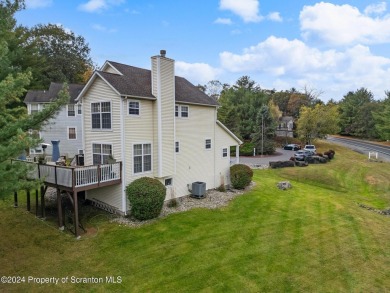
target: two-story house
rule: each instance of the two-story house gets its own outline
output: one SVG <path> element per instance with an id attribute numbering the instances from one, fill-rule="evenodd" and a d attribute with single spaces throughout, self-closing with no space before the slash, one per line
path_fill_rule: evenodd
<path id="1" fill-rule="evenodd" d="M 134 67 L 107 60 L 100 70 L 94 73 L 76 100 L 82 104 L 85 165 L 107 163 L 110 157 L 122 162 L 122 184 L 109 186 L 86 191 L 86 198 L 93 201 L 102 202 L 113 207 L 119 212 L 125 214 L 129 208 L 125 192 L 126 186 L 136 179 L 145 176 L 156 178 L 167 186 L 167 199 L 189 195 L 192 182 L 205 182 L 208 190 L 224 184 L 229 184 L 230 146 L 236 146 L 236 155 L 238 161 L 238 147 L 242 142 L 221 123 L 217 119 L 218 103 L 185 79 L 174 75 L 174 60 L 167 58 L 163 49 L 159 55 L 151 57 L 151 70 Z"/>
<path id="2" fill-rule="evenodd" d="M 50 120 L 46 126 L 40 131 L 30 130 L 31 134 L 39 136 L 47 146 L 45 152 L 49 157 L 52 153 L 52 145 L 51 141 L 60 141 L 59 146 L 60 154 L 71 158 L 83 151 L 82 128 L 82 104 L 74 102 L 85 85 L 73 84 L 69 84 L 69 89 L 70 99 L 69 103 L 61 109 L 56 117 Z M 48 104 L 57 98 L 58 93 L 63 87 L 63 83 L 56 83 L 52 82 L 48 90 L 31 90 L 27 92 L 24 102 L 27 106 L 28 114 L 40 111 Z M 41 145 L 29 150 L 31 156 L 43 154 L 42 146 Z"/>

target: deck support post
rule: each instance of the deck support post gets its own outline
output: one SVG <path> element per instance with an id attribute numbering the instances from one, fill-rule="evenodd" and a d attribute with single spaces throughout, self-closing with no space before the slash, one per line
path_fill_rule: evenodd
<path id="1" fill-rule="evenodd" d="M 27 211 L 30 211 L 31 207 L 30 196 L 30 190 L 27 190 Z"/>
<path id="2" fill-rule="evenodd" d="M 37 188 L 35 194 L 36 196 L 35 200 L 36 198 L 36 217 L 38 217 L 39 205 L 38 194 L 39 192 Z"/>
<path id="3" fill-rule="evenodd" d="M 14 194 L 14 208 L 17 208 L 18 206 L 18 198 L 17 191 L 15 191 Z"/>
<path id="4" fill-rule="evenodd" d="M 58 216 L 58 220 L 59 230 L 64 230 L 64 224 L 62 210 L 62 202 L 61 193 L 60 189 L 57 188 L 57 204 Z"/>
<path id="5" fill-rule="evenodd" d="M 78 206 L 77 191 L 74 191 L 73 193 L 73 197 L 74 215 L 74 219 L 75 235 L 78 240 L 80 238 L 79 231 L 79 223 Z"/>
<path id="6" fill-rule="evenodd" d="M 41 189 L 41 217 L 44 221 L 46 217 L 45 214 L 45 197 L 44 199 L 45 191 L 46 191 L 44 186 L 42 184 Z"/>

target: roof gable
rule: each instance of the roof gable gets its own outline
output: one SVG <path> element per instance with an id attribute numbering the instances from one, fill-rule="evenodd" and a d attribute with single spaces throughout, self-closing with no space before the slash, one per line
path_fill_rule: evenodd
<path id="1" fill-rule="evenodd" d="M 126 96 L 143 97 L 153 99 L 157 98 L 152 93 L 151 70 L 144 69 L 119 63 L 112 61 L 107 61 L 106 64 L 109 64 L 122 74 L 122 75 L 99 71 L 100 75 L 118 91 L 121 95 Z M 175 101 L 185 103 L 212 106 L 219 106 L 218 102 L 204 93 L 186 79 L 182 77 L 175 76 Z"/>
<path id="2" fill-rule="evenodd" d="M 47 91 L 43 90 L 30 90 L 28 91 L 24 100 L 24 103 L 48 103 L 52 101 L 57 98 L 58 94 L 62 88 L 63 87 L 63 83 L 56 83 L 52 82 L 50 85 L 49 89 Z M 76 103 L 75 101 L 77 97 L 81 91 L 83 89 L 84 85 L 76 84 L 69 84 L 68 87 L 69 87 L 69 91 L 70 99 L 69 103 Z"/>

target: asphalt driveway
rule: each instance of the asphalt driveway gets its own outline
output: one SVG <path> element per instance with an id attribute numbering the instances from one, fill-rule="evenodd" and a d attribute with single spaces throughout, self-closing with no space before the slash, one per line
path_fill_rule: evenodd
<path id="1" fill-rule="evenodd" d="M 263 165 L 269 166 L 269 162 L 272 161 L 284 161 L 288 160 L 292 157 L 294 156 L 295 151 L 289 150 L 284 150 L 281 148 L 276 148 L 276 150 L 275 154 L 271 155 L 255 156 L 240 156 L 240 163 L 249 165 L 254 166 L 265 166 Z"/>

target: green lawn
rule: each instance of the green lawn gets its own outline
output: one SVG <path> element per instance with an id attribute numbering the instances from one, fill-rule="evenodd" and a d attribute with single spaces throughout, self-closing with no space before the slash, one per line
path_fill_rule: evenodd
<path id="1" fill-rule="evenodd" d="M 107 222 L 109 217 L 102 213 L 89 217 L 87 225 L 96 228 L 98 232 L 76 240 L 71 234 L 59 232 L 51 221 L 44 222 L 25 211 L 25 202 L 17 209 L 12 208 L 12 197 L 0 203 L 0 275 L 26 277 L 26 282 L 18 285 L 0 284 L 0 291 L 37 292 L 47 291 L 140 292 L 381 292 L 390 290 L 390 218 L 359 207 L 359 203 L 379 209 L 390 208 L 390 164 L 369 162 L 364 156 L 342 148 L 321 143 L 319 149 L 325 151 L 331 147 L 336 150 L 336 159 L 325 165 L 311 165 L 305 168 L 291 168 L 276 170 L 257 170 L 254 174 L 255 187 L 249 192 L 233 200 L 229 206 L 216 210 L 198 209 L 172 215 L 138 229 Z M 103 278 L 107 276 L 121 277 L 121 283 L 71 284 L 71 276 Z M 44 285 L 28 283 L 27 276 L 69 278 L 67 283 L 55 285 Z M 293 186 L 291 190 L 281 191 L 276 188 L 276 182 L 289 179 Z"/>

